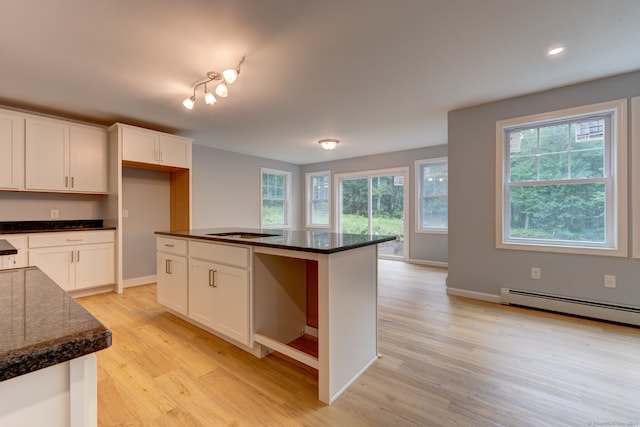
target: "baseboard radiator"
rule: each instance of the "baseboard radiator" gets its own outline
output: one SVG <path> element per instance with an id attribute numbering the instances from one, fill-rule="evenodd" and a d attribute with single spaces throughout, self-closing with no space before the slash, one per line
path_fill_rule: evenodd
<path id="1" fill-rule="evenodd" d="M 529 307 L 592 318 L 633 325 L 640 326 L 640 307 L 636 307 L 605 303 L 555 295 L 508 288 L 501 288 L 501 300 L 502 304 Z"/>

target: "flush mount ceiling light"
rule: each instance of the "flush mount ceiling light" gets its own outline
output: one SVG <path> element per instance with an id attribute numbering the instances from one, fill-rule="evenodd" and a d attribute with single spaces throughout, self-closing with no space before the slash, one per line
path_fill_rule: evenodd
<path id="1" fill-rule="evenodd" d="M 186 109 L 191 110 L 194 108 L 196 99 L 196 91 L 199 87 L 204 86 L 204 100 L 207 105 L 213 105 L 217 100 L 213 93 L 209 92 L 207 85 L 212 82 L 220 82 L 215 89 L 215 93 L 220 97 L 227 97 L 228 93 L 228 85 L 233 84 L 240 73 L 240 67 L 246 57 L 242 57 L 236 68 L 227 69 L 221 72 L 213 71 L 208 72 L 206 76 L 206 80 L 196 84 L 193 88 L 193 95 L 185 99 L 182 104 Z"/>
<path id="2" fill-rule="evenodd" d="M 557 46 L 548 50 L 547 55 L 553 57 L 553 56 L 557 56 L 564 52 L 565 48 L 561 46 Z"/>
<path id="3" fill-rule="evenodd" d="M 317 142 L 321 145 L 321 147 L 326 150 L 334 150 L 339 143 L 339 140 L 335 139 L 322 139 Z"/>

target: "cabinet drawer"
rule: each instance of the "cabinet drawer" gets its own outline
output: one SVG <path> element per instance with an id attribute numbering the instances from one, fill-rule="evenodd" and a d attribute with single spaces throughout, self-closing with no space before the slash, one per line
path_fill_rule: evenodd
<path id="1" fill-rule="evenodd" d="M 243 247 L 210 243 L 206 243 L 195 241 L 189 241 L 189 250 L 190 256 L 218 263 L 241 267 L 244 268 L 248 268 L 249 264 L 249 250 L 247 247 Z"/>
<path id="2" fill-rule="evenodd" d="M 63 232 L 36 233 L 29 235 L 29 248 L 48 247 L 56 246 L 75 245 L 98 243 L 105 243 L 114 242 L 114 230 L 106 230 L 104 231 L 85 231 Z"/>
<path id="3" fill-rule="evenodd" d="M 157 251 L 165 253 L 187 256 L 187 240 L 178 239 L 163 237 L 157 237 Z"/>

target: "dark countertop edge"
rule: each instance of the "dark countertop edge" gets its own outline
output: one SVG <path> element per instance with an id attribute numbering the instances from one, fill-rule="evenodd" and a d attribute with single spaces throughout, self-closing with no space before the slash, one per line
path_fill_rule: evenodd
<path id="1" fill-rule="evenodd" d="M 70 228 L 50 229 L 28 230 L 16 230 L 6 231 L 0 230 L 0 235 L 17 234 L 28 234 L 39 233 L 62 232 L 92 231 L 114 230 L 118 227 L 91 227 L 89 228 Z"/>
<path id="2" fill-rule="evenodd" d="M 16 248 L 10 243 L 6 240 L 4 239 L 0 239 L 0 256 L 9 255 L 14 255 L 18 252 Z"/>
<path id="3" fill-rule="evenodd" d="M 112 343 L 112 333 L 109 329 L 103 328 L 97 328 L 80 337 L 60 342 L 60 339 L 54 344 L 42 349 L 29 352 L 25 349 L 17 354 L 10 354 L 0 355 L 0 382 L 36 371 L 108 348 Z"/>
<path id="4" fill-rule="evenodd" d="M 254 239 L 239 239 L 222 236 L 208 236 L 185 234 L 186 232 L 155 231 L 155 234 L 180 238 L 193 239 L 209 241 L 214 241 L 239 244 L 243 245 L 269 247 L 273 248 L 312 253 L 329 254 L 340 252 L 390 241 L 396 240 L 395 236 L 382 237 L 378 240 L 373 242 L 371 241 L 337 247 L 329 249 L 324 249 L 265 242 Z"/>

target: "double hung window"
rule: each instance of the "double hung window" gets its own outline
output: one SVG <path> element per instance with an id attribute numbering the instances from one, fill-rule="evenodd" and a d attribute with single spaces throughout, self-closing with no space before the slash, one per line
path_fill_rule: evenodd
<path id="1" fill-rule="evenodd" d="M 261 219 L 262 227 L 281 228 L 290 226 L 291 220 L 291 172 L 262 168 L 261 173 Z"/>
<path id="2" fill-rule="evenodd" d="M 625 234 L 621 233 L 626 224 L 626 196 L 625 192 L 626 172 L 625 108 L 626 102 L 620 101 L 541 115 L 497 122 L 497 150 L 499 154 L 497 186 L 498 247 L 540 250 L 539 247 L 558 248 L 565 252 L 611 251 L 619 254 L 626 251 Z"/>
<path id="3" fill-rule="evenodd" d="M 330 225 L 330 171 L 323 171 L 306 174 L 307 213 L 307 227 L 319 227 L 328 228 Z"/>
<path id="4" fill-rule="evenodd" d="M 448 228 L 448 162 L 447 158 L 437 158 L 433 159 L 423 160 L 416 161 L 416 170 L 418 186 L 418 219 L 417 230 L 427 232 L 446 232 Z"/>

